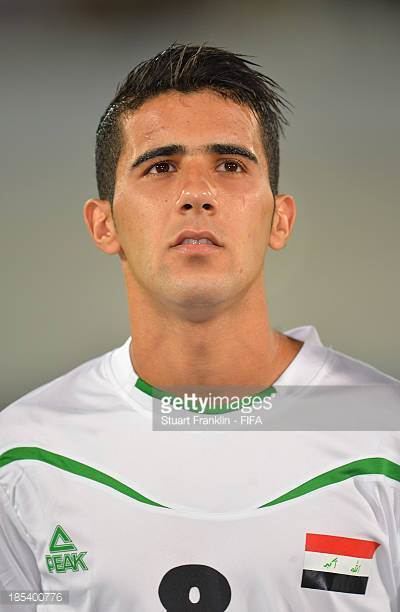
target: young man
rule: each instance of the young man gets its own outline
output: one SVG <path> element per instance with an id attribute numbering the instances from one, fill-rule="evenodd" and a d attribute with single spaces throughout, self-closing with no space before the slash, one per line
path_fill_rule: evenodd
<path id="1" fill-rule="evenodd" d="M 122 346 L 79 367 L 18 400 L 0 414 L 0 588 L 10 591 L 58 592 L 69 591 L 65 611 L 210 612 L 390 611 L 400 606 L 399 548 L 400 460 L 397 434 L 369 432 L 289 431 L 155 431 L 152 418 L 158 400 L 172 390 L 196 387 L 250 389 L 261 398 L 273 386 L 335 386 L 390 385 L 397 405 L 400 395 L 398 382 L 369 366 L 322 345 L 315 327 L 300 327 L 282 334 L 271 328 L 263 280 L 264 259 L 268 248 L 283 249 L 291 234 L 296 214 L 293 196 L 278 193 L 279 135 L 285 122 L 285 102 L 276 83 L 251 67 L 242 57 L 216 48 L 175 45 L 133 69 L 101 119 L 97 134 L 96 160 L 99 198 L 85 202 L 84 219 L 95 244 L 105 253 L 119 255 L 127 291 L 131 335 Z"/>

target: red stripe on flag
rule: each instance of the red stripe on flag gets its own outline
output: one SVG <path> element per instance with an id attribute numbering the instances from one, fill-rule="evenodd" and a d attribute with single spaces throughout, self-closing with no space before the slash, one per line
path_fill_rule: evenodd
<path id="1" fill-rule="evenodd" d="M 306 551 L 332 554 L 363 558 L 367 559 L 372 558 L 376 550 L 380 544 L 374 541 L 335 536 L 320 534 L 316 534 L 306 533 Z"/>

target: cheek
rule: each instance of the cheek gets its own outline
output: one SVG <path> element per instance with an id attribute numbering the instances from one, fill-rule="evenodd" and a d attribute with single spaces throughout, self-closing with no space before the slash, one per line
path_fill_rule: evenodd
<path id="1" fill-rule="evenodd" d="M 155 255 L 159 245 L 166 241 L 165 234 L 166 221 L 165 214 L 166 207 L 161 205 L 162 203 L 143 201 L 139 198 L 124 203 L 119 209 L 120 213 L 117 218 L 117 229 L 121 244 L 125 252 L 141 259 L 151 254 Z"/>
<path id="2" fill-rule="evenodd" d="M 244 196 L 237 209 L 238 214 L 237 216 L 238 230 L 242 232 L 247 238 L 253 241 L 265 236 L 269 229 L 271 224 L 273 208 L 273 199 L 268 193 L 264 193 L 257 194 L 258 197 L 253 196 Z"/>
<path id="3" fill-rule="evenodd" d="M 252 201 L 250 206 L 243 210 L 243 214 L 237 227 L 238 231 L 238 235 L 242 236 L 241 243 L 241 249 L 244 257 L 249 261 L 253 261 L 256 266 L 264 259 L 268 244 L 272 214 L 272 209 L 266 204 L 264 199 L 264 203 L 257 202 Z"/>

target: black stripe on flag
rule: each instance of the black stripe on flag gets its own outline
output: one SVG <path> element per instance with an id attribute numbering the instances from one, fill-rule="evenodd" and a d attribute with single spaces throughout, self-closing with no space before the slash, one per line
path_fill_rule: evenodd
<path id="1" fill-rule="evenodd" d="M 301 587 L 306 588 L 333 591 L 346 593 L 365 594 L 368 580 L 368 576 L 355 576 L 343 574 L 305 569 L 303 570 Z"/>

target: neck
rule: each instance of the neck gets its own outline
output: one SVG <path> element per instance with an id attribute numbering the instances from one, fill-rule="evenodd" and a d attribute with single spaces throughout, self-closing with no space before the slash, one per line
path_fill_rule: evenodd
<path id="1" fill-rule="evenodd" d="M 252 289 L 234 306 L 196 322 L 175 311 L 162 308 L 140 290 L 130 291 L 128 286 L 128 296 L 130 327 L 133 340 L 129 351 L 133 367 L 140 378 L 159 389 L 189 386 L 238 386 L 252 388 L 254 392 L 270 386 L 275 382 L 300 350 L 302 343 L 273 330 L 270 324 L 267 301 L 264 290 Z"/>

